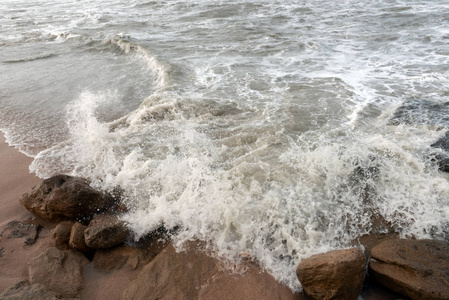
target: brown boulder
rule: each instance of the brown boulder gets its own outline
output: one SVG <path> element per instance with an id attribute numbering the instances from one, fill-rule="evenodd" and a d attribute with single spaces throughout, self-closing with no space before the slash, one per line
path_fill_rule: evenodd
<path id="1" fill-rule="evenodd" d="M 113 247 L 124 243 L 129 236 L 130 232 L 125 222 L 119 219 L 113 215 L 98 215 L 92 220 L 84 232 L 84 236 L 85 242 L 87 246 L 96 249 L 104 249 Z"/>
<path id="2" fill-rule="evenodd" d="M 124 245 L 106 250 L 97 250 L 94 256 L 93 261 L 94 268 L 109 271 L 116 269 L 121 269 L 125 268 L 131 270 L 135 270 L 145 265 L 150 262 L 153 257 L 150 255 L 149 251 Z"/>
<path id="3" fill-rule="evenodd" d="M 271 276 L 251 262 L 241 268 L 247 270 L 242 274 L 234 273 L 225 267 L 222 262 L 207 255 L 191 243 L 188 250 L 177 253 L 173 246 L 169 245 L 148 264 L 144 267 L 137 277 L 122 294 L 122 299 L 206 299 L 268 299 L 299 299 L 299 295 L 294 295 L 289 288 L 279 283 Z"/>
<path id="4" fill-rule="evenodd" d="M 104 211 L 113 205 L 113 199 L 110 195 L 99 192 L 90 187 L 86 180 L 82 178 L 65 175 L 59 175 L 43 180 L 39 185 L 35 186 L 28 192 L 23 194 L 19 200 L 21 204 L 34 214 L 43 218 L 51 222 L 59 222 L 63 220 L 90 219 L 95 214 Z"/>
<path id="5" fill-rule="evenodd" d="M 370 272 L 378 282 L 395 291 L 408 296 L 413 299 L 449 299 L 449 242 L 430 240 L 421 240 L 391 239 L 383 242 L 375 246 L 371 252 L 371 258 L 369 266 Z"/>
<path id="6" fill-rule="evenodd" d="M 54 247 L 50 247 L 43 254 L 33 259 L 28 263 L 29 281 L 32 284 L 39 283 L 44 285 L 48 290 L 60 294 L 64 297 L 76 297 L 83 287 L 84 278 L 83 277 L 83 270 L 88 261 L 82 254 L 71 251 L 61 251 Z"/>
<path id="7" fill-rule="evenodd" d="M 298 265 L 296 272 L 299 280 L 306 294 L 314 299 L 346 299 L 344 300 L 356 299 L 361 293 L 363 286 L 365 271 L 365 257 L 363 252 L 357 248 L 342 250 L 337 250 L 322 254 L 315 255 L 301 261 Z"/>
<path id="8" fill-rule="evenodd" d="M 74 223 L 69 221 L 65 221 L 67 222 L 62 222 L 60 223 L 52 230 L 51 235 L 54 245 L 60 250 L 67 250 L 70 248 L 69 245 L 69 240 L 72 227 Z"/>
<path id="9" fill-rule="evenodd" d="M 94 250 L 86 245 L 84 237 L 84 231 L 88 227 L 78 222 L 72 226 L 69 238 L 69 246 L 79 251 L 87 254 L 93 252 Z"/>

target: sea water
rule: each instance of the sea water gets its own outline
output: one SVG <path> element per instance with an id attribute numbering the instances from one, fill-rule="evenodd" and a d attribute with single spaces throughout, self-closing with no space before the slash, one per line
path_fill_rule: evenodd
<path id="1" fill-rule="evenodd" d="M 162 226 L 176 231 L 172 238 L 180 250 L 184 241 L 196 239 L 205 241 L 221 255 L 236 260 L 243 251 L 252 256 L 278 280 L 296 290 L 301 287 L 295 276 L 295 267 L 300 260 L 313 254 L 347 247 L 362 234 L 395 232 L 405 237 L 449 239 L 449 185 L 447 176 L 439 170 L 433 158 L 444 151 L 430 146 L 449 130 L 449 2 L 437 0 L 386 1 L 272 0 L 223 1 L 201 0 L 174 1 L 102 0 L 56 1 L 52 0 L 0 0 L 0 126 L 9 143 L 35 159 L 29 168 L 43 179 L 59 172 L 88 177 L 95 187 L 108 191 L 120 190 L 130 211 L 122 217 L 131 225 L 137 239 Z"/>

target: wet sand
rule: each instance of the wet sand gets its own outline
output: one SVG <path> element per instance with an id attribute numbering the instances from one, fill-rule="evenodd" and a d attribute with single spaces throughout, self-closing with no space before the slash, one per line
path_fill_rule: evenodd
<path id="1" fill-rule="evenodd" d="M 29 166 L 33 159 L 21 153 L 17 150 L 6 143 L 4 136 L 0 133 L 0 219 L 0 226 L 2 229 L 7 222 L 14 220 L 25 220 L 32 217 L 32 214 L 27 211 L 18 201 L 19 197 L 25 192 L 29 190 L 32 186 L 40 182 L 39 178 L 29 172 Z"/>
<path id="2" fill-rule="evenodd" d="M 10 221 L 22 221 L 33 220 L 36 218 L 22 206 L 18 200 L 21 195 L 41 180 L 29 172 L 29 166 L 33 159 L 26 156 L 7 144 L 3 135 L 0 135 L 0 233 Z M 32 258 L 36 256 L 46 248 L 49 239 L 44 237 L 49 235 L 49 231 L 44 229 L 41 233 L 44 238 L 39 238 L 36 244 L 32 246 L 26 245 L 23 239 L 19 238 L 10 238 L 5 234 L 0 237 L 0 294 L 9 286 L 21 280 L 27 279 L 27 262 Z"/>

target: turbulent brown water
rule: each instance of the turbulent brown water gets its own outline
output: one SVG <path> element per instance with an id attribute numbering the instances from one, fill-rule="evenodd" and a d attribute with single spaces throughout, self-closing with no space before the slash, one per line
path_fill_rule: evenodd
<path id="1" fill-rule="evenodd" d="M 348 246 L 349 241 L 363 234 L 395 231 L 404 236 L 449 239 L 449 186 L 447 178 L 431 158 L 445 151 L 431 146 L 448 130 L 449 76 L 449 6 L 442 1 L 349 1 L 208 1 L 23 1 L 0 0 L 0 127 L 11 144 L 35 159 L 30 169 L 43 178 L 61 172 L 89 177 L 97 187 L 107 190 L 121 187 L 131 210 L 125 217 L 139 237 L 162 225 L 168 228 L 180 227 L 174 241 L 178 246 L 190 239 L 204 239 L 231 259 L 243 251 L 249 252 L 278 279 L 295 289 L 300 287 L 293 272 L 298 261 L 314 253 Z"/>

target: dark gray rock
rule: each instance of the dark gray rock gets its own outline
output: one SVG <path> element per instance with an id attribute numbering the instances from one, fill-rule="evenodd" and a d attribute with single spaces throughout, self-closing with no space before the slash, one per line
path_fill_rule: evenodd
<path id="1" fill-rule="evenodd" d="M 435 148 L 440 148 L 448 152 L 449 152 L 449 130 L 444 136 L 434 143 L 431 146 Z"/>
<path id="2" fill-rule="evenodd" d="M 431 147 L 438 148 L 442 149 L 445 152 L 441 153 L 435 154 L 432 159 L 434 161 L 438 164 L 439 170 L 443 172 L 449 172 L 449 130 L 444 136 L 437 141 L 431 145 Z"/>
<path id="3" fill-rule="evenodd" d="M 401 106 L 397 108 L 393 116 L 389 121 L 389 125 L 409 124 L 410 125 L 427 125 L 449 128 L 449 102 L 439 102 L 423 99 L 407 99 Z"/>
<path id="4" fill-rule="evenodd" d="M 10 221 L 5 227 L 0 234 L 0 236 L 6 236 L 7 239 L 23 239 L 26 245 L 32 245 L 36 242 L 41 226 L 39 225 L 27 223 L 19 221 Z"/>

